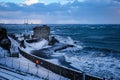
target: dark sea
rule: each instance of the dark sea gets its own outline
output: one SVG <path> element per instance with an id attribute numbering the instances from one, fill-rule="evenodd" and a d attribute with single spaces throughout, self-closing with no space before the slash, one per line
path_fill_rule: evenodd
<path id="1" fill-rule="evenodd" d="M 60 37 L 60 40 L 65 39 L 69 37 L 74 41 L 78 42 L 77 43 L 81 48 L 72 49 L 68 49 L 58 52 L 66 56 L 66 60 L 72 63 L 71 65 L 88 74 L 100 77 L 110 78 L 114 80 L 120 80 L 120 25 L 111 24 L 101 25 L 97 24 L 95 25 L 89 24 L 91 25 L 85 24 L 48 24 L 49 27 L 50 25 L 51 31 L 51 35 L 53 35 L 57 37 L 58 40 Z M 42 24 L 30 24 L 26 25 L 18 24 L 3 24 L 2 26 L 6 28 L 8 31 L 8 33 L 30 33 L 35 26 L 39 26 Z"/>

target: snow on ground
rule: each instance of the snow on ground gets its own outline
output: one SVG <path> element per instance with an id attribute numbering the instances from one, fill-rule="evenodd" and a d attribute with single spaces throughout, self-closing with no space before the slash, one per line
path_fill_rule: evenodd
<path id="1" fill-rule="evenodd" d="M 7 37 L 9 38 L 11 42 L 11 46 L 10 51 L 13 53 L 18 53 L 19 52 L 18 49 L 19 44 L 13 39 L 11 37 Z"/>
<path id="2" fill-rule="evenodd" d="M 64 80 L 69 80 L 67 78 L 63 77 L 52 72 L 51 71 L 44 68 L 40 66 L 36 67 L 35 65 L 36 64 L 32 62 L 20 55 L 20 57 L 18 58 L 14 58 L 1 55 L 3 54 L 1 53 L 0 54 L 1 58 L 0 56 L 0 64 L 1 64 L 14 69 L 17 70 L 27 73 L 28 73 L 38 76 L 43 79 L 56 80 L 61 80 L 59 79 Z M 1 52 L 4 52 L 4 54 L 8 54 L 7 53 L 4 49 L 3 51 L 1 47 L 0 49 L 0 53 Z M 31 80 L 37 80 L 32 78 L 31 78 Z M 1 73 L 2 76 L 4 73 Z"/>
<path id="3" fill-rule="evenodd" d="M 30 79 L 35 80 L 44 80 L 38 77 L 33 76 L 29 74 L 23 75 L 17 73 L 4 69 L 1 68 L 0 71 L 0 76 L 10 80 L 32 80 Z M 8 68 L 7 67 L 7 69 L 8 69 Z"/>

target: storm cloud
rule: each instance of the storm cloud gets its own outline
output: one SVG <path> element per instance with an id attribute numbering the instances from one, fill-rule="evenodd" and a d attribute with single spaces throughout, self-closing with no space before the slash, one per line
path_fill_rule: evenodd
<path id="1" fill-rule="evenodd" d="M 21 23 L 25 22 L 23 20 L 24 18 L 28 18 L 29 19 L 29 23 L 35 23 L 52 24 L 86 24 L 107 24 L 111 23 L 112 24 L 119 24 L 120 22 L 120 4 L 119 2 L 120 0 L 83 0 L 85 1 L 72 0 L 72 2 L 69 2 L 65 4 L 57 3 L 43 4 L 45 3 L 37 3 L 29 5 L 23 4 L 10 3 L 0 2 L 0 20 L 1 22 L 10 23 Z"/>

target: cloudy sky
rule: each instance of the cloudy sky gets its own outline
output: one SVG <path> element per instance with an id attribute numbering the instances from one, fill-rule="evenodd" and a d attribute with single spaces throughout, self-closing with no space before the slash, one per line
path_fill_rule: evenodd
<path id="1" fill-rule="evenodd" d="M 25 20 L 28 19 L 28 23 L 39 24 L 120 24 L 120 0 L 0 0 L 0 23 L 9 23 L 13 24 L 14 23 L 21 24 L 27 21 Z"/>

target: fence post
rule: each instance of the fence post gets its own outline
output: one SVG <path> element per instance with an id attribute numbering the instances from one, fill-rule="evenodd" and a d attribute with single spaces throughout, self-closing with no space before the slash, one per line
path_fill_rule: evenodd
<path id="1" fill-rule="evenodd" d="M 49 68 L 48 70 L 48 75 L 47 76 L 48 80 L 49 80 Z"/>
<path id="2" fill-rule="evenodd" d="M 82 73 L 83 77 L 82 75 L 82 80 L 85 80 L 85 72 Z"/>
<path id="3" fill-rule="evenodd" d="M 29 72 L 29 62 L 28 64 L 28 74 Z"/>
<path id="4" fill-rule="evenodd" d="M 20 69 L 20 60 L 19 62 L 19 71 Z"/>
<path id="5" fill-rule="evenodd" d="M 49 64 L 47 64 L 48 69 L 47 67 L 48 74 L 46 78 L 47 79 L 49 80 Z"/>
<path id="6" fill-rule="evenodd" d="M 60 79 L 58 80 L 61 80 L 61 70 L 59 70 L 60 72 Z"/>
<path id="7" fill-rule="evenodd" d="M 74 80 L 75 80 L 75 71 L 74 73 L 73 77 L 74 75 Z"/>
<path id="8" fill-rule="evenodd" d="M 13 57 L 12 59 L 12 69 L 13 67 Z"/>
<path id="9" fill-rule="evenodd" d="M 4 59 L 5 57 L 5 51 L 3 55 L 4 55 Z"/>
<path id="10" fill-rule="evenodd" d="M 37 69 L 36 76 L 38 73 L 38 66 Z"/>
<path id="11" fill-rule="evenodd" d="M 6 56 L 5 59 L 5 66 L 7 66 L 6 61 Z"/>

